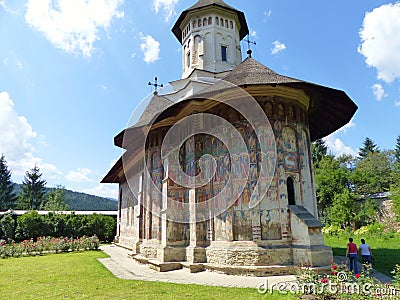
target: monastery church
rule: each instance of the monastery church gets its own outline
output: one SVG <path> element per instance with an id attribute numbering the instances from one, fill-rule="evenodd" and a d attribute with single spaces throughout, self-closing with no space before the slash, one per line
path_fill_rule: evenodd
<path id="1" fill-rule="evenodd" d="M 114 143 L 125 151 L 101 182 L 119 184 L 118 220 L 115 244 L 133 250 L 133 258 L 159 271 L 187 268 L 191 272 L 210 270 L 229 274 L 262 276 L 289 273 L 294 265 L 304 262 L 315 268 L 329 270 L 333 251 L 325 245 L 318 216 L 314 179 L 310 148 L 311 142 L 329 135 L 349 122 L 357 109 L 356 104 L 343 91 L 280 75 L 253 59 L 249 49 L 247 58 L 243 62 L 240 43 L 249 33 L 245 14 L 221 0 L 200 0 L 181 13 L 171 31 L 182 45 L 182 78 L 170 83 L 171 89 L 166 93 L 155 93 L 138 121 L 115 136 Z"/>

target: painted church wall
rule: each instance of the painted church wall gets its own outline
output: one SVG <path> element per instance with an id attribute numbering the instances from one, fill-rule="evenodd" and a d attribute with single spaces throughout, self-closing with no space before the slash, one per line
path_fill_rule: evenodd
<path id="1" fill-rule="evenodd" d="M 217 241 L 253 241 L 256 227 L 260 228 L 260 239 L 265 240 L 280 240 L 290 231 L 286 214 L 282 214 L 289 202 L 287 181 L 289 177 L 293 180 L 295 199 L 296 204 L 305 206 L 310 212 L 314 213 L 315 200 L 311 174 L 308 133 L 304 118 L 298 107 L 274 100 L 274 103 L 266 101 L 263 107 L 270 120 L 273 130 L 273 135 L 269 139 L 276 138 L 277 156 L 275 174 L 268 190 L 259 203 L 252 211 L 249 207 L 250 197 L 254 191 L 259 174 L 259 163 L 262 158 L 254 131 L 246 121 L 233 121 L 239 119 L 239 115 L 233 111 L 225 110 L 219 114 L 228 119 L 232 119 L 232 123 L 241 134 L 248 148 L 250 161 L 247 161 L 241 156 L 231 158 L 225 146 L 214 137 L 207 135 L 197 136 L 188 140 L 185 144 L 181 162 L 186 173 L 190 175 L 198 174 L 205 167 L 203 175 L 207 176 L 208 166 L 201 166 L 199 158 L 205 154 L 211 154 L 216 161 L 216 171 L 212 182 L 196 189 L 196 202 L 203 202 L 220 193 L 223 188 L 231 181 L 228 187 L 234 191 L 237 187 L 235 179 L 245 168 L 232 168 L 230 159 L 235 159 L 239 161 L 239 165 L 249 163 L 249 179 L 244 189 L 230 209 L 220 215 L 215 217 L 212 222 L 207 221 L 197 226 L 198 236 L 205 241 L 212 237 Z M 122 193 L 120 231 L 121 236 L 139 237 L 139 233 L 135 232 L 135 215 L 140 215 L 140 207 L 126 183 L 121 184 Z M 151 179 L 161 191 L 164 172 L 161 159 L 159 146 L 153 145 L 147 149 L 148 162 L 151 166 Z M 161 241 L 161 219 L 155 215 L 149 215 L 146 219 L 146 212 L 142 210 L 143 217 L 138 218 L 137 222 L 148 222 L 136 227 L 136 231 L 141 227 L 149 233 L 143 232 L 143 238 Z M 171 243 L 185 245 L 190 241 L 189 225 L 173 223 L 173 226 L 168 226 L 167 238 Z M 188 202 L 188 191 L 169 179 L 167 195 L 175 200 L 172 208 L 178 211 L 183 207 L 183 203 Z M 162 200 L 160 194 L 143 190 L 143 201 L 150 199 L 152 203 L 150 207 L 156 211 Z M 226 204 L 220 199 L 221 203 L 215 202 L 216 208 Z M 138 182 L 139 175 L 135 175 L 131 182 Z M 138 191 L 140 187 L 133 184 L 133 188 Z"/>

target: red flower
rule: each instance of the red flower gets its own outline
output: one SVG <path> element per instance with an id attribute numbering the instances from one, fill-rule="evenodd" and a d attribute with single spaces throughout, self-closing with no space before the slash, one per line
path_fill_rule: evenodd
<path id="1" fill-rule="evenodd" d="M 356 274 L 355 277 L 358 279 L 360 276 L 360 274 Z"/>
<path id="2" fill-rule="evenodd" d="M 339 273 L 335 271 L 334 271 L 330 273 L 333 275 L 337 275 Z"/>
<path id="3" fill-rule="evenodd" d="M 333 268 L 335 271 L 337 269 L 337 265 L 334 265 Z"/>
<path id="4" fill-rule="evenodd" d="M 321 282 L 324 283 L 328 282 L 327 281 L 327 279 L 326 278 L 322 278 Z"/>

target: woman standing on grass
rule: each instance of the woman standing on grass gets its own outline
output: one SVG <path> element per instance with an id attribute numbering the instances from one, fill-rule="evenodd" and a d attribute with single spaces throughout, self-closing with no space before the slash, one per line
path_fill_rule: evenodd
<path id="1" fill-rule="evenodd" d="M 349 238 L 349 243 L 347 244 L 346 257 L 350 258 L 349 259 L 349 267 L 350 271 L 354 271 L 354 275 L 358 273 L 358 253 L 357 246 L 354 242 L 353 244 L 353 238 Z"/>

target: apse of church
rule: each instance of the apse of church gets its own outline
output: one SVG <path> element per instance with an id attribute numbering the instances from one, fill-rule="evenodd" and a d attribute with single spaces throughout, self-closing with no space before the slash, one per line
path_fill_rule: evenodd
<path id="1" fill-rule="evenodd" d="M 219 0 L 199 0 L 196 4 L 182 12 L 172 30 L 182 46 L 182 79 L 171 82 L 172 92 L 154 94 L 138 121 L 115 137 L 115 145 L 127 150 L 101 182 L 119 183 L 119 209 L 116 244 L 133 249 L 137 260 L 151 265 L 161 272 L 184 267 L 195 273 L 206 269 L 233 274 L 263 275 L 289 272 L 294 264 L 302 263 L 328 270 L 332 252 L 324 243 L 321 231 L 322 224 L 318 219 L 310 146 L 312 141 L 330 134 L 348 122 L 358 108 L 344 92 L 280 75 L 251 58 L 251 50 L 248 58 L 241 62 L 240 42 L 249 32 L 244 13 Z"/>

